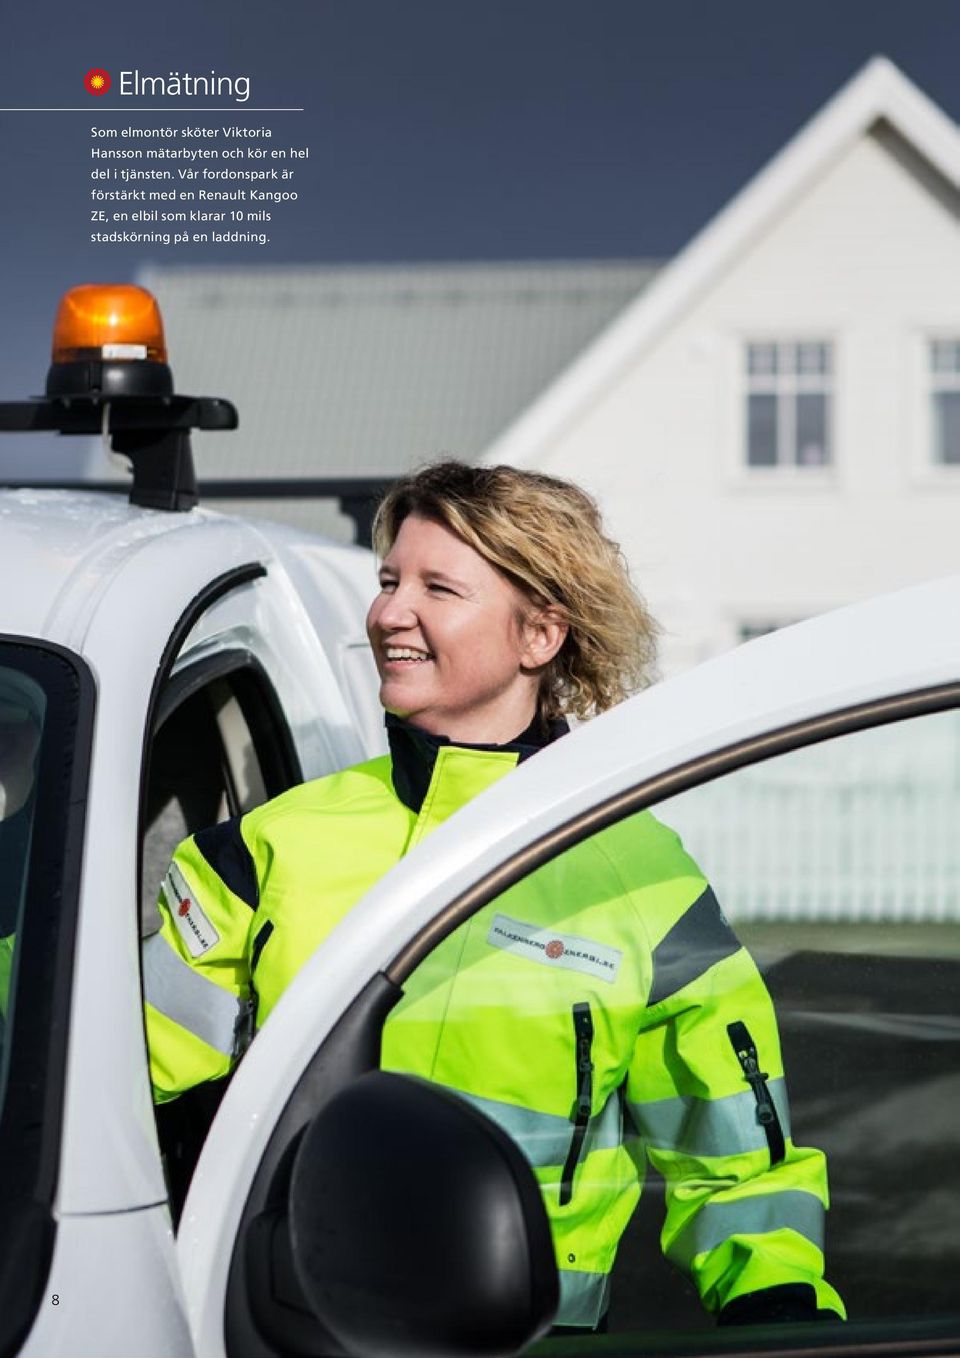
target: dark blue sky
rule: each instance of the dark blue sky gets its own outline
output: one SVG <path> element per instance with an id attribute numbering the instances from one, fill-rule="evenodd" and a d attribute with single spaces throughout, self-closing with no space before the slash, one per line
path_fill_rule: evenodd
<path id="1" fill-rule="evenodd" d="M 12 106 L 81 105 L 76 113 L 0 113 L 1 396 L 16 396 L 43 383 L 51 317 L 60 292 L 75 282 L 130 278 L 146 259 L 207 262 L 362 261 L 522 258 L 661 257 L 675 253 L 873 53 L 884 52 L 954 117 L 960 117 L 960 2 L 947 0 L 808 0 L 804 5 L 741 0 L 450 0 L 272 0 L 243 6 L 235 0 L 165 0 L 157 5 L 115 0 L 52 7 L 0 0 L 4 46 L 1 103 Z M 105 105 L 130 109 L 134 100 L 86 96 L 81 77 L 94 65 L 162 74 L 172 70 L 250 75 L 254 91 L 240 121 L 270 124 L 277 144 L 310 144 L 311 160 L 298 171 L 298 209 L 277 212 L 270 246 L 219 248 L 89 245 L 89 127 Z M 303 114 L 254 115 L 250 106 L 303 104 Z"/>

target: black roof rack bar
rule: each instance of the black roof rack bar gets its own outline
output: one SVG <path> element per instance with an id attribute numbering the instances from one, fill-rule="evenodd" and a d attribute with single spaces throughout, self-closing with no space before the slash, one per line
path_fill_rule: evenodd
<path id="1" fill-rule="evenodd" d="M 62 396 L 24 401 L 0 401 L 0 432 L 58 432 L 65 435 L 101 435 L 104 405 L 109 405 L 109 433 L 202 429 L 207 430 L 230 430 L 238 427 L 237 411 L 231 402 L 221 398 L 175 395 L 142 397 L 98 395 L 94 396 Z"/>
<path id="2" fill-rule="evenodd" d="M 166 394 L 130 395 L 93 391 L 80 394 L 60 394 L 19 402 L 0 402 L 0 432 L 57 432 L 66 436 L 96 435 L 102 432 L 106 415 L 112 450 L 131 459 L 134 480 L 128 496 L 132 504 L 167 511 L 186 511 L 199 502 L 190 438 L 191 429 L 219 430 L 236 429 L 239 417 L 232 403 L 221 398 L 195 397 Z"/>

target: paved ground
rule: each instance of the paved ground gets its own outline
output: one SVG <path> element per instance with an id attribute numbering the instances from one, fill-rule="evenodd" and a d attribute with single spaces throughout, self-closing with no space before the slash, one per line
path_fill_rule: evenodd
<path id="1" fill-rule="evenodd" d="M 824 1148 L 828 1156 L 833 1204 L 828 1220 L 828 1275 L 845 1299 L 852 1319 L 960 1312 L 960 952 L 960 927 L 874 929 L 815 926 L 767 927 L 740 930 L 764 968 L 777 1005 L 790 1084 L 795 1141 Z M 661 1186 L 650 1183 L 623 1245 L 615 1277 L 612 1330 L 689 1329 L 710 1325 L 690 1287 L 660 1258 L 657 1239 L 662 1211 Z"/>

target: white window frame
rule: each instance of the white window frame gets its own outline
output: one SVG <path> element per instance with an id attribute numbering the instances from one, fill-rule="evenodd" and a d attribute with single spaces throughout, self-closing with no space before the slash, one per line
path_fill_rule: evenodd
<path id="1" fill-rule="evenodd" d="M 960 342 L 960 323 L 945 324 L 916 320 L 904 336 L 901 351 L 903 369 L 906 377 L 903 440 L 908 456 L 902 475 L 907 484 L 919 490 L 934 492 L 940 489 L 955 491 L 960 483 L 960 465 L 935 461 L 934 450 L 936 434 L 933 404 L 935 387 L 932 366 L 932 345 L 938 342 Z"/>
<path id="2" fill-rule="evenodd" d="M 796 615 L 778 615 L 772 610 L 762 614 L 753 614 L 748 617 L 740 617 L 735 625 L 737 644 L 744 644 L 748 642 L 773 633 L 793 624 L 800 620 Z"/>
<path id="3" fill-rule="evenodd" d="M 960 474 L 960 462 L 941 461 L 937 455 L 937 421 L 935 415 L 935 396 L 942 392 L 960 392 L 960 326 L 956 326 L 952 334 L 933 334 L 927 336 L 925 350 L 927 425 L 926 452 L 927 460 L 936 473 L 952 476 Z M 938 372 L 934 365 L 934 350 L 936 345 L 953 344 L 955 348 L 955 367 L 953 371 Z"/>
<path id="4" fill-rule="evenodd" d="M 820 482 L 835 475 L 837 467 L 836 431 L 837 348 L 833 334 L 827 329 L 819 333 L 796 335 L 750 333 L 742 334 L 740 352 L 740 431 L 738 458 L 741 475 L 751 481 L 791 479 Z M 822 394 L 826 397 L 825 441 L 826 459 L 822 462 L 808 465 L 796 461 L 796 396 L 803 393 Z M 749 397 L 754 394 L 774 395 L 777 401 L 777 463 L 767 466 L 751 464 L 749 460 Z M 799 373 L 791 363 L 792 371 L 782 371 L 787 352 L 805 345 L 816 345 L 825 348 L 827 361 L 825 373 Z M 749 368 L 751 347 L 773 345 L 777 352 L 777 372 L 771 375 L 751 374 Z"/>

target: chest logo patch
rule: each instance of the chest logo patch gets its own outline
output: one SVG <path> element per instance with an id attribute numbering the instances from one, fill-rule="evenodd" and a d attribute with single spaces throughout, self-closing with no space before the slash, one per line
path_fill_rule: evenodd
<path id="1" fill-rule="evenodd" d="M 615 948 L 584 937 L 559 933 L 551 929 L 545 929 L 498 913 L 492 920 L 487 938 L 488 944 L 544 965 L 577 971 L 611 983 L 616 980 L 622 959 L 622 952 Z"/>
<path id="2" fill-rule="evenodd" d="M 179 869 L 175 864 L 171 864 L 162 884 L 162 889 L 173 921 L 192 957 L 202 956 L 218 942 L 220 936 L 196 900 Z"/>

